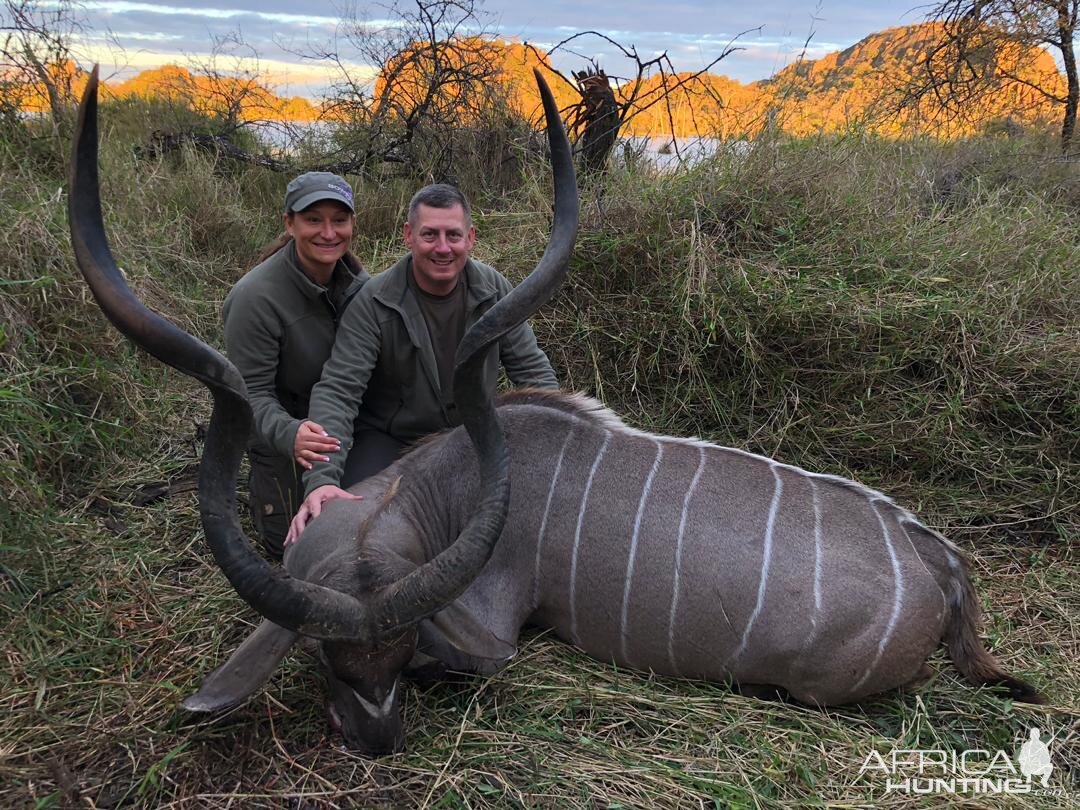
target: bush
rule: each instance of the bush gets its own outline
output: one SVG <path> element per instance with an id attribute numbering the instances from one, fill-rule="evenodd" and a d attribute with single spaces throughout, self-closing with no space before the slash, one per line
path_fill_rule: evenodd
<path id="1" fill-rule="evenodd" d="M 1076 534 L 1079 502 L 1062 503 L 1061 480 L 1078 480 L 1080 330 L 1073 309 L 1080 296 L 1078 226 L 1061 182 L 1077 182 L 1077 171 L 1032 157 L 1025 162 L 1009 143 L 973 142 L 957 146 L 825 139 L 757 144 L 747 157 L 721 156 L 679 174 L 617 176 L 585 198 L 583 226 L 570 282 L 544 322 L 544 345 L 573 347 L 561 358 L 569 377 L 648 429 L 697 434 L 809 467 L 854 476 L 965 526 L 1002 525 L 1032 540 L 1049 543 Z M 941 198 L 927 179 L 965 155 L 986 169 L 964 194 Z"/>

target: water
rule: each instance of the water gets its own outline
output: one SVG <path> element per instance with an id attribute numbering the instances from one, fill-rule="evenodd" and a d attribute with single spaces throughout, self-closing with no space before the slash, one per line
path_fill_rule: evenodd
<path id="1" fill-rule="evenodd" d="M 718 138 L 706 137 L 633 136 L 619 139 L 613 150 L 613 159 L 624 162 L 643 161 L 651 164 L 661 170 L 670 170 L 683 165 L 693 165 L 713 155 L 720 149 L 733 150 L 739 155 L 743 155 L 751 148 L 748 141 L 725 141 Z M 271 152 L 279 156 L 293 150 L 301 143 L 323 140 L 331 133 L 333 125 L 325 122 L 304 122 L 285 125 L 274 123 L 254 125 L 253 130 L 258 138 Z"/>

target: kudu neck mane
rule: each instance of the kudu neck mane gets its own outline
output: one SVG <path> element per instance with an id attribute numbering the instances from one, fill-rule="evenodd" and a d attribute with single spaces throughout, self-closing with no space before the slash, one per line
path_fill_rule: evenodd
<path id="1" fill-rule="evenodd" d="M 863 494 L 869 499 L 906 511 L 896 505 L 892 498 L 859 482 L 837 475 L 811 472 L 764 456 L 737 448 L 724 446 L 693 437 L 677 437 L 655 434 L 627 425 L 619 415 L 597 400 L 585 394 L 538 388 L 520 388 L 498 395 L 496 404 L 504 420 L 511 414 L 522 416 L 518 409 L 526 405 L 533 413 L 539 415 L 534 409 L 544 409 L 569 415 L 580 423 L 617 434 L 646 437 L 665 442 L 700 446 L 756 458 L 768 464 L 774 464 L 814 478 L 850 488 Z M 451 439 L 456 430 L 449 429 L 420 439 L 406 452 L 402 460 L 403 485 L 411 476 L 423 477 L 431 466 L 425 457 L 427 452 Z M 458 477 L 461 471 L 459 467 L 449 470 L 451 477 Z"/>

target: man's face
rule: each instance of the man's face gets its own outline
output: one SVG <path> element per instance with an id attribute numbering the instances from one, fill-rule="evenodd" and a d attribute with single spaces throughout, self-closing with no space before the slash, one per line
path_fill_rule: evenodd
<path id="1" fill-rule="evenodd" d="M 407 222 L 404 227 L 404 239 L 411 252 L 414 277 L 419 287 L 427 293 L 435 295 L 446 295 L 453 291 L 475 243 L 475 229 L 467 223 L 465 212 L 461 204 L 448 208 L 437 208 L 420 204 L 413 222 Z"/>

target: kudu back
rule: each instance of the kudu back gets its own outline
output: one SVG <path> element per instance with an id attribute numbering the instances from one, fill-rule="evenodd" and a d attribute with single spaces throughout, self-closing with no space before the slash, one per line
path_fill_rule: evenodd
<path id="1" fill-rule="evenodd" d="M 922 675 L 927 657 L 944 641 L 957 668 L 972 683 L 1004 686 L 1017 700 L 1040 701 L 1031 686 L 1006 674 L 978 639 L 980 611 L 962 556 L 953 545 L 879 492 L 840 477 L 816 474 L 739 450 L 633 430 L 593 399 L 555 392 L 521 391 L 502 397 L 497 410 L 477 383 L 477 369 L 497 339 L 541 307 L 562 281 L 576 233 L 578 202 L 569 146 L 550 93 L 537 73 L 548 124 L 555 188 L 555 211 L 548 249 L 534 272 L 469 331 L 459 348 L 454 387 L 464 426 L 427 439 L 388 469 L 352 488 L 366 500 L 331 502 L 286 555 L 284 571 L 265 563 L 239 528 L 235 499 L 236 479 L 250 425 L 250 410 L 240 375 L 221 355 L 147 310 L 129 292 L 108 251 L 97 194 L 95 73 L 80 108 L 70 202 L 72 236 L 79 265 L 107 316 L 142 348 L 207 385 L 215 402 L 201 468 L 200 507 L 208 544 L 230 583 L 266 620 L 184 705 L 204 712 L 235 705 L 261 687 L 299 636 L 315 637 L 331 691 L 330 712 L 350 747 L 374 755 L 402 748 L 398 677 L 409 669 L 493 672 L 513 656 L 522 625 L 543 625 L 597 658 L 657 673 L 775 687 L 811 705 L 842 703 L 914 682 Z"/>

